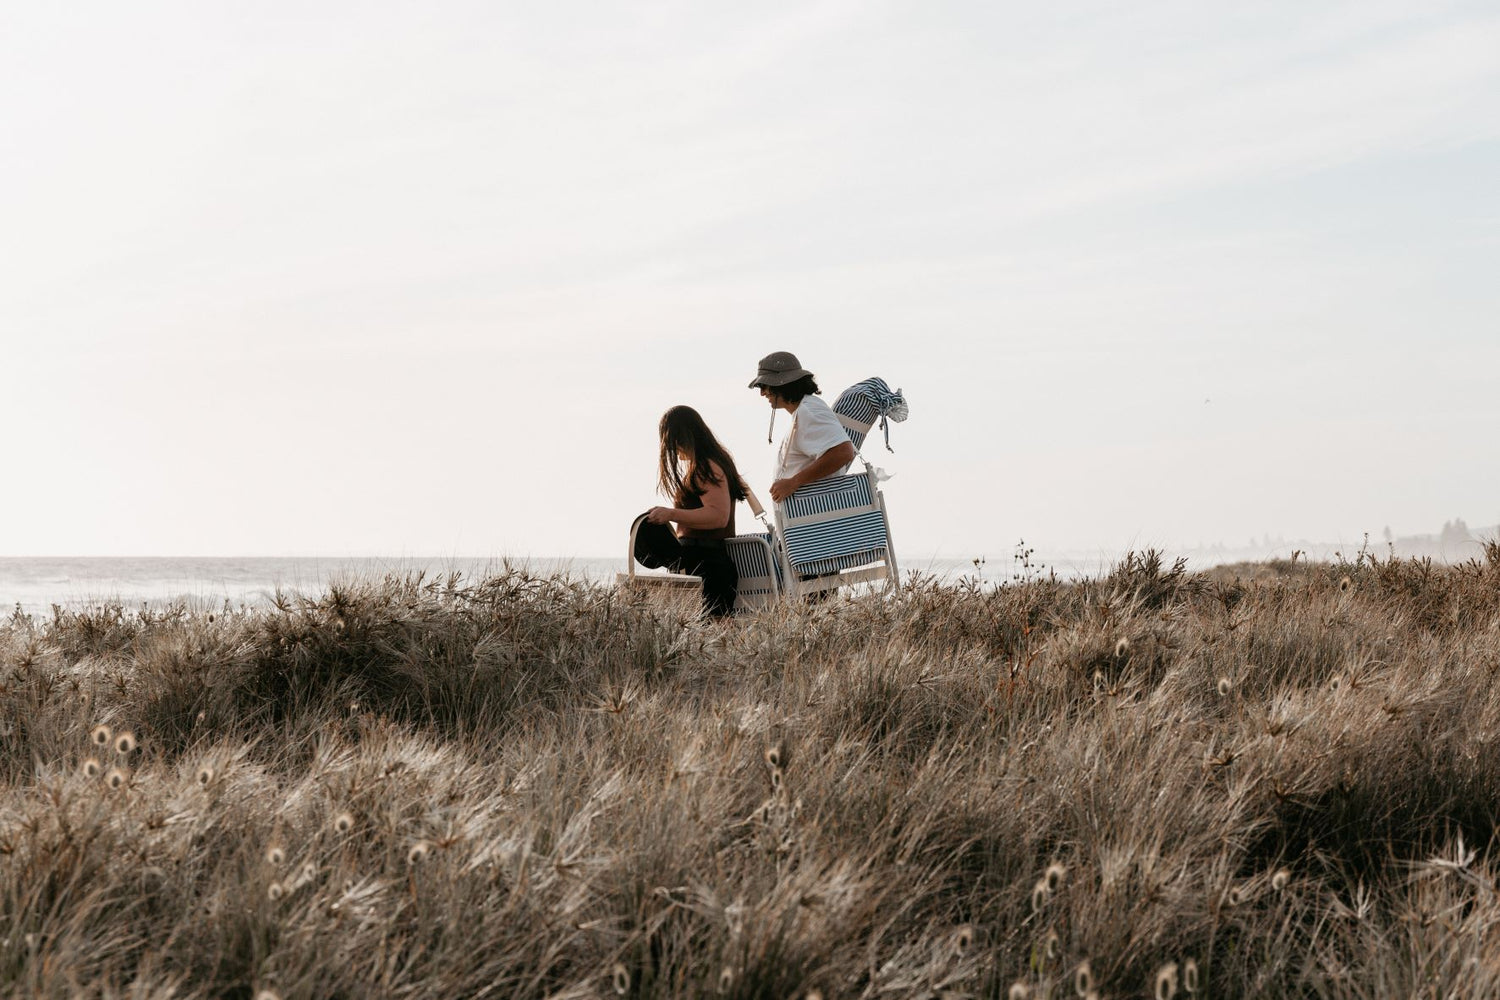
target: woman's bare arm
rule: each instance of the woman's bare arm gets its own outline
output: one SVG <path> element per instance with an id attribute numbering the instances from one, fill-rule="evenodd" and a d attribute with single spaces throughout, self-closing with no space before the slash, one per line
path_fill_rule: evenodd
<path id="1" fill-rule="evenodd" d="M 709 463 L 709 472 L 718 479 L 706 487 L 701 497 L 703 507 L 696 509 L 670 508 L 653 508 L 651 520 L 655 523 L 670 521 L 677 523 L 680 527 L 696 530 L 715 530 L 727 527 L 732 513 L 733 502 L 730 497 L 727 480 L 721 469 L 713 463 Z"/>

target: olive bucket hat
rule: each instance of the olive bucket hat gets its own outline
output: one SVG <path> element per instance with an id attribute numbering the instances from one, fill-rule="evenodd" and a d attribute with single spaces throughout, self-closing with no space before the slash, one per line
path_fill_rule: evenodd
<path id="1" fill-rule="evenodd" d="M 761 386 L 775 387 L 789 384 L 812 374 L 800 366 L 800 362 L 793 353 L 781 351 L 771 353 L 760 360 L 756 377 L 749 384 L 749 389 Z"/>

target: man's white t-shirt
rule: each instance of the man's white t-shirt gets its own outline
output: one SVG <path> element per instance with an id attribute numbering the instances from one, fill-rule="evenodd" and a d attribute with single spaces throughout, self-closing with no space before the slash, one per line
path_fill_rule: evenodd
<path id="1" fill-rule="evenodd" d="M 800 401 L 794 414 L 792 428 L 781 443 L 775 480 L 793 477 L 830 449 L 850 440 L 838 418 L 822 398 L 815 395 L 807 395 Z M 846 463 L 838 472 L 846 472 L 850 463 Z"/>

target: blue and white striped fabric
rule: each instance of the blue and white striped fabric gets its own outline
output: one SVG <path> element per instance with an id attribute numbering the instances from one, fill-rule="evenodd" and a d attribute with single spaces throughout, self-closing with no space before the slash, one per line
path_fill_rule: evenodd
<path id="1" fill-rule="evenodd" d="M 784 517 L 791 521 L 817 514 L 871 505 L 873 501 L 868 475 L 853 474 L 828 478 L 805 485 L 785 500 L 783 511 Z"/>
<path id="2" fill-rule="evenodd" d="M 878 419 L 884 432 L 886 448 L 890 452 L 888 421 L 903 422 L 909 414 L 909 407 L 900 389 L 892 391 L 885 381 L 877 377 L 870 377 L 845 390 L 833 405 L 832 410 L 839 415 L 846 432 L 858 451 L 870 429 Z"/>
<path id="3" fill-rule="evenodd" d="M 783 536 L 788 559 L 799 575 L 826 573 L 884 559 L 888 543 L 888 533 L 884 513 L 875 502 L 869 474 L 854 474 L 825 479 L 805 486 L 786 500 L 783 507 Z"/>
<path id="4" fill-rule="evenodd" d="M 757 541 L 767 543 L 764 547 L 759 544 L 727 544 L 727 551 L 742 580 L 770 578 L 780 567 L 770 555 L 774 543 L 769 532 L 762 532 L 738 536 L 728 541 L 733 542 L 752 542 Z"/>
<path id="5" fill-rule="evenodd" d="M 753 612 L 769 606 L 779 593 L 781 584 L 781 565 L 773 553 L 774 542 L 769 532 L 737 536 L 726 541 L 726 550 L 740 575 L 737 586 L 736 609 Z"/>
<path id="6" fill-rule="evenodd" d="M 888 535 L 883 512 L 875 510 L 833 521 L 786 528 L 785 541 L 790 562 L 800 575 L 810 575 L 882 559 Z"/>
<path id="7" fill-rule="evenodd" d="M 797 567 L 800 576 L 807 577 L 824 575 L 852 568 L 868 566 L 873 563 L 885 561 L 888 556 L 887 547 L 882 547 L 845 555 L 816 560 Z"/>

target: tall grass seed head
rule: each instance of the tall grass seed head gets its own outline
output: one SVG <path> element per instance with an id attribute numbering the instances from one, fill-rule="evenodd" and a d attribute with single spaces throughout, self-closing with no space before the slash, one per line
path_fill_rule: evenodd
<path id="1" fill-rule="evenodd" d="M 126 756 L 133 752 L 137 747 L 137 741 L 133 733 L 126 731 L 121 733 L 115 738 L 114 745 L 115 752 L 119 755 Z"/>
<path id="2" fill-rule="evenodd" d="M 723 994 L 727 993 L 733 988 L 735 977 L 735 973 L 732 967 L 726 966 L 721 971 L 718 980 L 718 993 Z"/>
<path id="3" fill-rule="evenodd" d="M 273 902 L 280 900 L 284 896 L 285 890 L 281 882 L 277 881 L 272 881 L 267 888 L 267 898 Z"/>
<path id="4" fill-rule="evenodd" d="M 90 732 L 90 740 L 95 746 L 104 747 L 109 745 L 113 739 L 113 735 L 110 727 L 104 724 L 98 724 Z"/>
<path id="5" fill-rule="evenodd" d="M 98 777 L 102 771 L 102 765 L 96 758 L 90 757 L 82 762 L 80 770 L 85 777 L 91 779 Z"/>
<path id="6" fill-rule="evenodd" d="M 1182 984 L 1187 993 L 1197 993 L 1199 986 L 1199 969 L 1196 960 L 1192 958 L 1187 958 L 1183 965 L 1182 972 Z"/>
<path id="7" fill-rule="evenodd" d="M 1061 950 L 1061 945 L 1060 938 L 1055 930 L 1050 930 L 1043 939 L 1043 954 L 1046 959 L 1050 961 L 1054 961 L 1059 957 Z"/>
<path id="8" fill-rule="evenodd" d="M 1229 906 L 1234 907 L 1240 906 L 1245 900 L 1245 892 L 1240 886 L 1234 886 L 1229 889 L 1226 895 L 1226 901 Z"/>
<path id="9" fill-rule="evenodd" d="M 773 789 L 780 790 L 783 786 L 784 782 L 784 778 L 782 769 L 778 767 L 773 767 L 770 772 L 770 781 Z"/>
<path id="10" fill-rule="evenodd" d="M 1178 987 L 1178 967 L 1176 962 L 1168 962 L 1159 968 L 1155 976 L 1154 993 L 1156 1000 L 1171 1000 L 1176 994 Z"/>
<path id="11" fill-rule="evenodd" d="M 614 992 L 618 995 L 622 996 L 629 992 L 631 980 L 629 972 L 622 963 L 616 962 L 613 966 L 611 972 L 611 982 Z"/>
<path id="12" fill-rule="evenodd" d="M 1284 891 L 1289 883 L 1291 875 L 1290 871 L 1285 868 L 1277 870 L 1273 875 L 1271 881 L 1272 889 L 1277 892 Z"/>
<path id="13" fill-rule="evenodd" d="M 407 861 L 409 865 L 415 866 L 419 865 L 428 859 L 431 851 L 431 846 L 428 841 L 422 840 L 413 844 L 408 851 L 407 856 Z"/>
<path id="14" fill-rule="evenodd" d="M 284 849 L 276 845 L 268 847 L 265 853 L 265 860 L 270 864 L 274 866 L 279 866 L 285 862 L 285 853 Z"/>
<path id="15" fill-rule="evenodd" d="M 1352 588 L 1352 581 L 1350 577 L 1344 576 L 1339 583 L 1339 590 L 1346 593 Z"/>
<path id="16" fill-rule="evenodd" d="M 347 812 L 342 812 L 336 816 L 333 822 L 333 827 L 336 833 L 341 834 L 348 834 L 353 828 L 354 824 L 354 820 L 351 814 Z"/>
<path id="17" fill-rule="evenodd" d="M 110 789 L 119 789 L 123 787 L 128 783 L 129 775 L 125 769 L 120 767 L 115 767 L 110 769 L 105 778 L 106 783 Z"/>
<path id="18" fill-rule="evenodd" d="M 784 748 L 781 744 L 776 744 L 767 748 L 764 753 L 764 759 L 767 766 L 773 769 L 783 769 L 786 765 L 786 756 Z"/>
<path id="19" fill-rule="evenodd" d="M 1030 994 L 1030 989 L 1026 983 L 1018 980 L 1012 983 L 1009 988 L 1007 994 L 1008 1000 L 1029 1000 Z"/>
<path id="20" fill-rule="evenodd" d="M 1116 659 L 1122 659 L 1128 656 L 1131 650 L 1131 645 L 1130 640 L 1126 637 L 1120 637 L 1116 643 L 1114 649 L 1114 655 Z"/>
<path id="21" fill-rule="evenodd" d="M 1031 894 L 1031 908 L 1033 913 L 1039 913 L 1046 904 L 1049 892 L 1045 878 L 1037 881 L 1034 885 Z"/>
<path id="22" fill-rule="evenodd" d="M 1094 989 L 1094 983 L 1090 963 L 1086 960 L 1077 965 L 1074 975 L 1074 987 L 1076 994 L 1080 997 L 1085 997 Z"/>
<path id="23" fill-rule="evenodd" d="M 206 786 L 212 782 L 215 775 L 214 769 L 209 765 L 203 765 L 196 772 L 195 779 L 198 784 Z"/>
<path id="24" fill-rule="evenodd" d="M 1054 863 L 1045 868 L 1043 879 L 1049 893 L 1057 891 L 1066 878 L 1067 870 L 1065 866 L 1060 863 Z"/>
<path id="25" fill-rule="evenodd" d="M 1217 692 L 1222 697 L 1226 697 L 1233 691 L 1233 685 L 1228 677 L 1220 677 L 1217 683 Z"/>
<path id="26" fill-rule="evenodd" d="M 973 946 L 975 933 L 972 924 L 963 924 L 956 930 L 953 940 L 953 947 L 956 954 L 961 955 L 968 951 Z"/>

